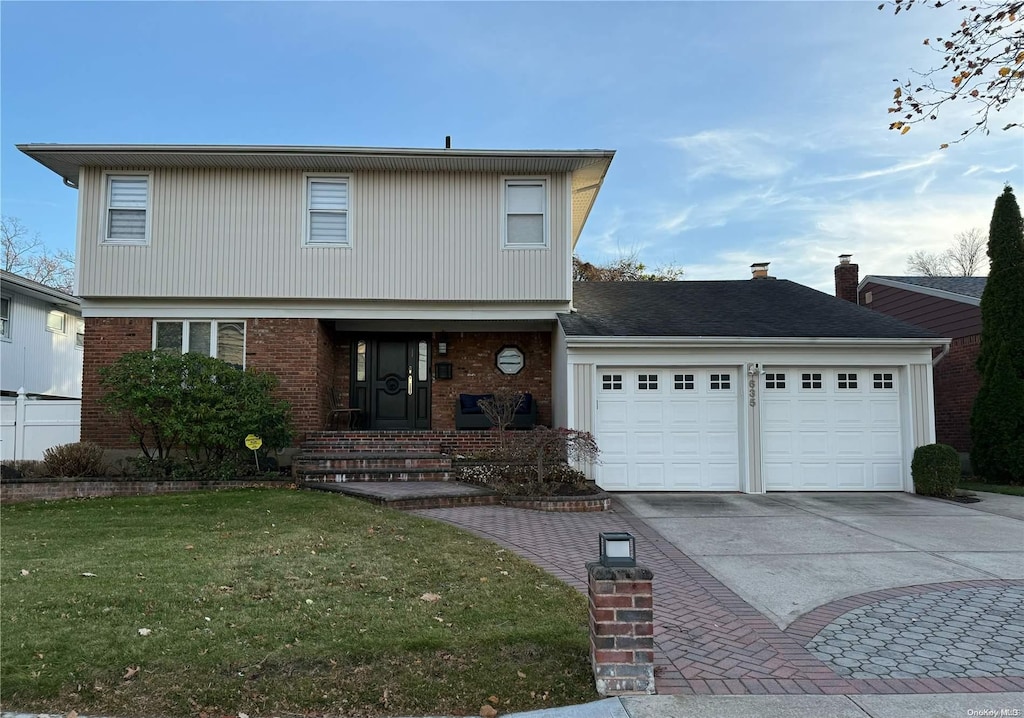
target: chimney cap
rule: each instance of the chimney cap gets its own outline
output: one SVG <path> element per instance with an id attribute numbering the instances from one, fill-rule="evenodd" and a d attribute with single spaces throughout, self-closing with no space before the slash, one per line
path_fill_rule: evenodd
<path id="1" fill-rule="evenodd" d="M 839 256 L 840 264 L 850 264 L 852 255 L 850 254 L 841 254 Z"/>
<path id="2" fill-rule="evenodd" d="M 758 268 L 767 268 L 771 262 L 755 262 L 750 265 L 751 269 Z"/>

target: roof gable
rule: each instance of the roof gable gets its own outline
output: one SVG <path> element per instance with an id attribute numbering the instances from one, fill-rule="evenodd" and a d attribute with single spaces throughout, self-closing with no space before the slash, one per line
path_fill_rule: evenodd
<path id="1" fill-rule="evenodd" d="M 941 276 L 937 277 L 915 276 L 867 275 L 860 283 L 858 292 L 869 283 L 875 283 L 907 290 L 969 304 L 976 306 L 980 304 L 980 300 L 987 282 L 987 277 L 959 277 Z"/>

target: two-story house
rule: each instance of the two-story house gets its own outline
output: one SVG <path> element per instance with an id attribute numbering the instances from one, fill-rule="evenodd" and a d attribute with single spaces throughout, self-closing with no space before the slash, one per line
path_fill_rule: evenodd
<path id="1" fill-rule="evenodd" d="M 361 411 L 359 431 L 428 431 L 457 436 L 458 395 L 487 393 L 502 385 L 531 393 L 538 404 L 538 423 L 593 431 L 603 451 L 603 463 L 591 468 L 600 485 L 613 490 L 911 490 L 909 463 L 914 446 L 932 441 L 930 348 L 943 342 L 928 332 L 784 280 L 773 281 L 758 267 L 754 281 L 572 285 L 571 256 L 615 153 L 604 150 L 485 150 L 309 147 L 20 145 L 20 149 L 78 189 L 79 288 L 86 322 L 82 436 L 110 446 L 130 447 L 129 436 L 100 407 L 99 369 L 128 350 L 198 351 L 277 374 L 301 434 L 326 428 L 331 389 Z"/>
<path id="2" fill-rule="evenodd" d="M 78 298 L 15 274 L 0 270 L 0 411 L 0 456 L 4 459 L 39 459 L 45 449 L 56 444 L 78 441 L 83 359 L 84 325 Z"/>

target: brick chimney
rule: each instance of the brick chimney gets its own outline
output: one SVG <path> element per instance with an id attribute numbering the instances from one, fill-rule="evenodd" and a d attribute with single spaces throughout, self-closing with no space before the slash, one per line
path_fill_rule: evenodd
<path id="1" fill-rule="evenodd" d="M 773 279 L 775 278 L 768 275 L 768 268 L 771 262 L 758 262 L 751 265 L 752 276 L 751 279 Z"/>
<path id="2" fill-rule="evenodd" d="M 858 300 L 859 265 L 851 263 L 851 254 L 841 254 L 839 258 L 839 264 L 834 268 L 835 284 L 835 295 L 839 298 L 857 304 Z"/>

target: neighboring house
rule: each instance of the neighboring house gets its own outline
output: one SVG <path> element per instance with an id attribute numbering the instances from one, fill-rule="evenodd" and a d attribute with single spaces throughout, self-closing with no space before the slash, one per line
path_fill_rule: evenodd
<path id="1" fill-rule="evenodd" d="M 858 281 L 858 266 L 849 262 L 841 268 L 837 267 L 836 279 L 837 296 L 952 339 L 947 351 L 935 354 L 935 439 L 963 453 L 971 452 L 971 412 L 981 381 L 976 365 L 981 344 L 981 299 L 987 277 L 890 277 L 871 274 Z"/>
<path id="2" fill-rule="evenodd" d="M 77 441 L 82 383 L 84 328 L 79 299 L 18 275 L 0 270 L 0 390 L 2 409 L 2 447 L 0 455 L 4 459 L 41 458 L 42 451 L 55 444 Z M 20 390 L 23 399 L 17 400 Z"/>
<path id="3" fill-rule="evenodd" d="M 84 332 L 80 299 L 18 275 L 0 270 L 0 382 L 0 392 L 4 396 L 15 396 L 21 388 L 30 396 L 53 398 L 81 398 Z"/>
<path id="4" fill-rule="evenodd" d="M 875 276 L 867 275 L 857 286 L 857 297 L 861 305 L 927 329 L 953 340 L 947 353 L 942 355 L 934 368 L 936 439 L 966 453 L 971 450 L 970 419 L 974 400 L 980 387 L 980 378 L 976 366 L 979 351 L 982 326 L 980 304 L 987 277 L 971 277 Z"/>
<path id="5" fill-rule="evenodd" d="M 331 388 L 360 412 L 361 430 L 427 431 L 454 437 L 459 394 L 482 394 L 504 385 L 534 395 L 539 423 L 594 431 L 605 455 L 594 474 L 605 488 L 640 490 L 910 490 L 909 457 L 915 445 L 932 442 L 930 351 L 944 342 L 931 334 L 785 281 L 572 285 L 572 253 L 615 153 L 606 150 L 522 151 L 308 147 L 19 145 L 21 150 L 79 189 L 79 286 L 89 340 L 85 356 L 83 436 L 112 448 L 132 446 L 127 432 L 99 408 L 99 369 L 129 350 L 198 351 L 278 375 L 300 435 L 326 428 Z"/>

